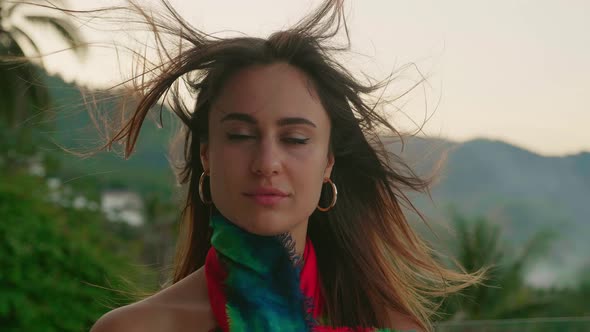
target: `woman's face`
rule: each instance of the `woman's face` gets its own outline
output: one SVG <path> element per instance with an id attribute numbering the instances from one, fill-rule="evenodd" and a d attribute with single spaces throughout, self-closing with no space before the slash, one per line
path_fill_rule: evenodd
<path id="1" fill-rule="evenodd" d="M 213 104 L 209 118 L 209 142 L 201 145 L 201 160 L 205 169 L 210 171 L 210 189 L 213 202 L 222 214 L 241 228 L 258 235 L 274 235 L 290 231 L 297 240 L 305 237 L 308 219 L 317 206 L 324 178 L 329 178 L 334 161 L 328 151 L 330 132 L 330 120 L 308 78 L 296 68 L 283 62 L 270 65 L 248 67 L 230 78 Z"/>

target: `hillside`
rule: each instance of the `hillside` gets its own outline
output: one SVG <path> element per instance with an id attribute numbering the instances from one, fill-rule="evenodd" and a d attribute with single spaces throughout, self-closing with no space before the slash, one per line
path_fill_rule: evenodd
<path id="1" fill-rule="evenodd" d="M 80 177 L 91 178 L 99 185 L 108 188 L 126 188 L 144 193 L 153 192 L 169 195 L 173 188 L 174 178 L 167 157 L 168 145 L 173 134 L 176 123 L 172 123 L 174 118 L 164 110 L 164 127 L 159 129 L 155 121 L 147 120 L 144 125 L 135 151 L 128 160 L 123 159 L 122 146 L 115 146 L 116 152 L 100 152 L 87 158 L 82 158 L 74 154 L 62 151 L 56 146 L 62 165 L 62 177 L 67 180 Z M 113 117 L 112 112 L 117 108 L 121 98 L 115 96 L 114 92 L 110 93 L 101 93 L 100 100 L 96 103 L 90 98 L 90 94 L 83 95 L 80 89 L 74 85 L 63 82 L 60 78 L 49 76 L 47 80 L 51 95 L 55 101 L 51 118 L 54 124 L 55 130 L 46 134 L 47 138 L 68 149 L 78 152 L 86 152 L 97 151 L 104 141 L 91 118 L 91 113 L 98 119 L 109 117 Z"/>
<path id="2" fill-rule="evenodd" d="M 423 197 L 417 197 L 415 201 L 420 209 L 425 212 L 432 224 L 447 225 L 449 217 L 449 209 L 453 207 L 462 214 L 471 217 L 483 216 L 502 226 L 503 235 L 513 247 L 517 248 L 538 231 L 553 231 L 557 236 L 550 254 L 544 259 L 551 268 L 556 278 L 568 279 L 575 269 L 588 262 L 590 243 L 586 240 L 590 234 L 590 180 L 590 152 L 564 157 L 544 157 L 504 142 L 482 139 L 459 143 L 415 139 L 407 144 L 411 147 L 405 155 L 409 160 L 424 159 L 420 151 L 435 150 L 430 153 L 431 157 L 419 165 L 422 172 L 432 168 L 432 162 L 441 156 L 443 151 L 448 151 L 448 157 L 440 173 L 439 181 L 432 189 L 433 203 Z"/>

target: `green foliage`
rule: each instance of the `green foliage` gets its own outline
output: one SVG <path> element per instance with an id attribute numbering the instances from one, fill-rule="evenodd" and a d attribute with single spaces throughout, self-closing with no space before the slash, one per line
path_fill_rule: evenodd
<path id="1" fill-rule="evenodd" d="M 96 319 L 110 308 L 130 302 L 134 296 L 118 291 L 130 288 L 121 278 L 130 275 L 140 275 L 140 271 L 130 266 L 131 259 L 113 251 L 122 251 L 123 245 L 117 239 L 103 230 L 104 218 L 101 213 L 89 210 L 63 207 L 48 201 L 49 193 L 42 178 L 15 173 L 0 180 L 0 266 L 0 325 L 3 331 L 76 331 L 87 330 Z"/>
<path id="2" fill-rule="evenodd" d="M 440 331 L 465 331 L 480 330 L 501 331 L 505 329 L 541 331 L 566 330 L 585 330 L 590 324 L 588 320 L 573 319 L 561 321 L 549 319 L 553 317 L 586 317 L 590 315 L 590 311 L 587 300 L 590 295 L 590 265 L 580 270 L 577 284 L 565 288 L 537 289 L 527 284 L 525 278 L 528 266 L 541 256 L 545 256 L 555 238 L 555 234 L 547 231 L 539 231 L 518 250 L 512 249 L 502 235 L 499 226 L 484 218 L 466 218 L 453 210 L 451 211 L 456 236 L 452 245 L 457 262 L 469 272 L 473 272 L 485 267 L 489 268 L 487 274 L 487 279 L 483 285 L 469 288 L 461 294 L 450 297 L 444 304 L 440 312 L 443 319 L 449 320 L 441 325 Z M 538 316 L 539 319 L 524 320 Z"/>
<path id="3" fill-rule="evenodd" d="M 562 317 L 560 318 L 543 318 L 494 320 L 472 321 L 468 321 L 446 322 L 437 326 L 435 332 L 476 332 L 474 331 L 497 332 L 515 331 L 522 332 L 585 332 L 590 331 L 590 318 L 586 317 Z"/>
<path id="4" fill-rule="evenodd" d="M 143 297 L 157 288 L 158 276 L 151 270 L 141 265 L 144 252 L 142 229 L 135 229 L 127 224 L 108 221 L 95 204 L 93 208 L 73 208 L 73 198 L 80 196 L 92 201 L 97 201 L 102 190 L 109 188 L 118 180 L 124 186 L 129 178 L 143 184 L 151 174 L 145 169 L 153 164 L 151 160 L 138 162 L 132 165 L 115 156 L 101 156 L 109 162 L 94 168 L 90 162 L 60 150 L 53 142 L 64 143 L 60 138 L 50 135 L 56 130 L 60 133 L 71 133 L 82 127 L 59 121 L 75 115 L 86 115 L 78 118 L 88 122 L 85 106 L 78 87 L 67 84 L 69 96 L 77 97 L 75 109 L 66 109 L 63 105 L 70 102 L 55 97 L 55 87 L 41 67 L 26 61 L 19 43 L 24 39 L 34 43 L 21 29 L 1 29 L 18 6 L 5 7 L 6 1 L 0 2 L 0 34 L 0 331 L 86 331 L 105 312 Z M 29 16 L 25 22 L 51 26 L 70 43 L 75 42 L 76 34 L 66 22 L 40 16 Z M 58 192 L 47 187 L 45 174 L 68 182 L 67 192 Z M 58 89 L 66 85 L 60 78 Z M 34 167 L 38 176 L 29 175 Z M 66 142 L 65 147 L 74 147 Z M 166 162 L 163 152 L 160 157 Z M 106 174 L 102 178 L 95 174 Z"/>
<path id="5" fill-rule="evenodd" d="M 467 219 L 455 213 L 453 215 L 454 227 L 457 233 L 457 237 L 454 243 L 456 260 L 467 272 L 474 272 L 482 268 L 488 268 L 485 284 L 469 288 L 461 294 L 448 299 L 443 310 L 447 316 L 456 319 L 499 319 L 538 316 L 547 306 L 551 302 L 550 298 L 541 296 L 525 283 L 526 268 L 539 256 L 547 252 L 554 236 L 549 232 L 540 232 L 523 245 L 523 249 L 516 251 L 511 250 L 502 239 L 499 226 L 493 224 L 485 218 Z"/>

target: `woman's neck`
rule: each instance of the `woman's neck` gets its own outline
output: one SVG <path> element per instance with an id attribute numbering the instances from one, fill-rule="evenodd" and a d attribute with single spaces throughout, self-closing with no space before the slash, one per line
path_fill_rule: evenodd
<path id="1" fill-rule="evenodd" d="M 304 253 L 307 236 L 307 227 L 308 223 L 306 219 L 306 221 L 299 224 L 293 229 L 289 233 L 289 235 L 295 243 L 295 249 L 296 253 L 299 257 L 303 257 L 303 253 Z"/>

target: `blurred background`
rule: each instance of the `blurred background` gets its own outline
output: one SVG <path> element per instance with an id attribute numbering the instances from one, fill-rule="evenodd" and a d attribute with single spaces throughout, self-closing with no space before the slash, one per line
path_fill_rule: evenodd
<path id="1" fill-rule="evenodd" d="M 408 212 L 408 219 L 433 246 L 472 271 L 484 266 L 493 266 L 486 287 L 473 288 L 443 303 L 437 323 L 438 331 L 590 331 L 590 107 L 590 20 L 590 1 L 523 1 L 349 1 L 345 4 L 353 52 L 338 58 L 354 73 L 381 79 L 394 72 L 396 79 L 385 92 L 397 97 L 424 78 L 425 82 L 383 109 L 400 131 L 417 134 L 402 147 L 396 139 L 384 136 L 388 149 L 410 161 L 419 173 L 428 174 L 446 157 L 430 199 L 422 195 L 410 194 L 429 224 Z M 151 35 L 85 15 L 73 16 L 28 3 L 49 4 L 35 0 L 29 2 L 0 0 L 0 331 L 84 331 L 106 311 L 154 292 L 169 279 L 183 197 L 167 157 L 168 144 L 179 126 L 165 108 L 162 120 L 145 123 L 135 154 L 126 161 L 116 149 L 86 158 L 78 154 L 100 147 L 108 131 L 97 130 L 104 120 L 133 105 L 134 95 L 128 85 L 112 86 L 131 77 L 134 62 L 131 50 L 144 50 Z M 223 36 L 244 34 L 262 37 L 296 22 L 320 1 L 169 1 L 194 27 Z M 58 6 L 79 11 L 122 4 L 114 0 L 53 1 Z M 29 61 L 16 61 L 24 55 Z"/>

